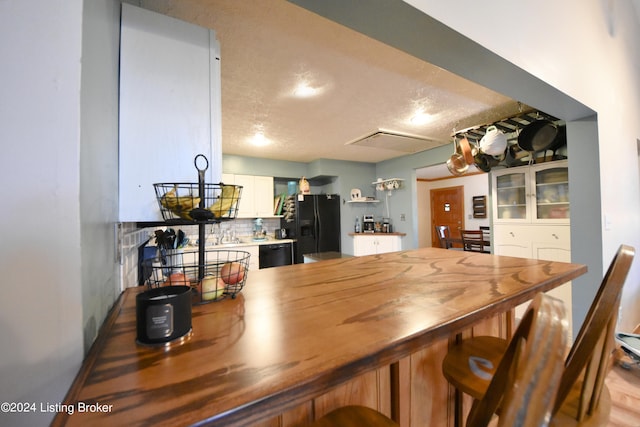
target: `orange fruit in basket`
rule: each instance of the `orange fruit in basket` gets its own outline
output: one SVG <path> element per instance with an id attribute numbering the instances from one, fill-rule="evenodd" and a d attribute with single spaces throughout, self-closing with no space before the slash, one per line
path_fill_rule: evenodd
<path id="1" fill-rule="evenodd" d="M 245 272 L 245 267 L 241 264 L 237 262 L 227 262 L 222 266 L 220 273 L 222 278 L 226 284 L 233 285 L 243 281 L 244 280 Z"/>
<path id="2" fill-rule="evenodd" d="M 161 285 L 163 286 L 190 286 L 190 282 L 186 275 L 182 273 L 173 273 L 168 276 L 168 277 L 166 281 Z"/>

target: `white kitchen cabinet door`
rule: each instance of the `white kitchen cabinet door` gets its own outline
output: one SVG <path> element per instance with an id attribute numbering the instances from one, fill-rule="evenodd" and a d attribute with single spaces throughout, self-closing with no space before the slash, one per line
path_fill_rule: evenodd
<path id="1" fill-rule="evenodd" d="M 243 186 L 237 218 L 244 218 L 272 217 L 274 208 L 274 182 L 273 177 L 269 176 L 237 175 L 233 175 L 233 184 Z M 223 175 L 231 179 L 228 174 Z"/>
<path id="2" fill-rule="evenodd" d="M 569 224 L 569 204 L 568 165 L 567 161 L 555 161 L 529 166 L 517 167 L 498 170 L 492 172 L 492 190 L 493 220 L 494 224 L 498 223 L 523 224 Z"/>
<path id="3" fill-rule="evenodd" d="M 261 217 L 274 216 L 274 182 L 273 177 L 265 176 L 254 176 L 254 207 L 256 212 L 256 216 Z"/>
<path id="4" fill-rule="evenodd" d="M 157 221 L 162 219 L 153 187 L 153 183 L 172 182 L 198 182 L 198 173 L 194 165 L 195 155 L 204 154 L 210 163 L 205 178 L 206 182 L 219 182 L 221 170 L 221 131 L 220 52 L 214 31 L 124 3 L 122 7 L 121 35 L 119 169 L 119 221 Z"/>
<path id="5" fill-rule="evenodd" d="M 250 256 L 249 263 L 249 271 L 255 271 L 259 270 L 259 245 L 254 245 L 252 246 L 244 246 L 237 249 L 248 252 L 249 252 Z"/>
<path id="6" fill-rule="evenodd" d="M 529 171 L 527 167 L 518 167 L 492 171 L 493 207 L 494 222 L 515 223 L 528 223 L 531 219 L 531 209 L 529 205 L 531 195 Z"/>
<path id="7" fill-rule="evenodd" d="M 378 235 L 376 236 L 377 244 L 376 254 L 384 253 L 393 252 L 401 250 L 401 237 L 393 235 L 389 236 Z"/>
<path id="8" fill-rule="evenodd" d="M 254 177 L 249 175 L 234 175 L 234 184 L 244 187 L 242 189 L 240 202 L 238 208 L 238 218 L 252 218 L 256 210 L 255 204 L 255 200 Z"/>
<path id="9" fill-rule="evenodd" d="M 563 262 L 571 262 L 570 239 L 570 227 L 566 225 L 542 225 L 538 224 L 526 225 L 518 225 L 496 224 L 493 231 L 494 243 L 494 254 L 499 255 Z M 570 331 L 572 330 L 571 319 L 572 304 L 571 281 L 548 292 L 552 296 L 560 299 L 564 302 Z M 517 307 L 515 311 L 516 318 L 521 318 L 526 310 L 529 303 L 525 303 Z"/>
<path id="10" fill-rule="evenodd" d="M 354 256 L 362 256 L 376 254 L 376 248 L 375 241 L 373 236 L 369 237 L 370 236 L 354 236 Z"/>
<path id="11" fill-rule="evenodd" d="M 497 255 L 503 255 L 524 258 L 532 258 L 532 247 L 531 242 L 530 227 L 525 226 L 505 225 L 500 224 L 493 227 L 493 253 Z"/>
<path id="12" fill-rule="evenodd" d="M 387 235 L 363 234 L 354 236 L 354 256 L 360 256 L 378 254 L 392 252 L 401 250 L 401 236 L 395 235 Z"/>

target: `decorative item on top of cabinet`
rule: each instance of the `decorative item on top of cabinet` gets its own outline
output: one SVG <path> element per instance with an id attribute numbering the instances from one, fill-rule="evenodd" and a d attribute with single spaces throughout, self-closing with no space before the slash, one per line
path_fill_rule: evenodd
<path id="1" fill-rule="evenodd" d="M 303 194 L 310 194 L 310 185 L 307 179 L 303 176 L 300 180 L 299 183 L 300 193 Z"/>
<path id="2" fill-rule="evenodd" d="M 487 218 L 486 207 L 486 196 L 475 196 L 472 198 L 473 206 L 473 218 Z"/>

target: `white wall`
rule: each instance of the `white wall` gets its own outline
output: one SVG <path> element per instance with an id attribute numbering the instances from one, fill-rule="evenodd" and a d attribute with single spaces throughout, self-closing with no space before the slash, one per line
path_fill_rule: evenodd
<path id="1" fill-rule="evenodd" d="M 465 229 L 479 229 L 480 226 L 490 226 L 489 210 L 489 206 L 487 206 L 487 218 L 481 219 L 477 219 L 473 218 L 473 210 L 472 197 L 477 196 L 487 196 L 487 204 L 490 204 L 489 183 L 489 175 L 485 173 L 430 181 L 417 181 L 418 226 L 419 235 L 418 242 L 418 247 L 432 247 L 431 238 L 433 231 L 431 224 L 430 190 L 449 187 L 464 186 Z"/>
<path id="2" fill-rule="evenodd" d="M 1 223 L 3 243 L 0 247 L 0 269 L 2 273 L 0 310 L 0 402 L 34 402 L 36 413 L 0 413 L 0 426 L 22 426 L 47 425 L 55 414 L 39 411 L 40 403 L 58 403 L 62 401 L 84 357 L 83 328 L 87 346 L 92 342 L 108 308 L 113 304 L 116 269 L 111 218 L 117 207 L 113 177 L 117 175 L 117 165 L 112 161 L 117 151 L 117 114 L 117 74 L 117 39 L 113 41 L 113 27 L 117 33 L 119 2 L 115 0 L 86 0 L 91 5 L 84 10 L 82 0 L 51 1 L 47 0 L 0 0 L 0 55 L 2 59 L 0 117 L 0 137 L 3 163 L 0 174 Z"/>
<path id="3" fill-rule="evenodd" d="M 38 6 L 19 0 L 0 1 L 0 52 L 3 59 L 0 123 L 3 163 L 0 199 L 4 201 L 1 211 L 4 244 L 0 246 L 0 269 L 3 273 L 0 318 L 0 379 L 0 401 L 45 401 L 62 398 L 82 359 L 82 320 L 80 262 L 81 258 L 79 189 L 80 135 L 81 17 L 83 4 L 80 0 L 61 2 L 38 1 Z M 0 413 L 0 425 L 39 425 L 52 416 Z"/>
<path id="4" fill-rule="evenodd" d="M 445 2 L 434 0 L 406 0 L 412 5 L 565 93 L 596 111 L 599 147 L 600 169 L 602 232 L 602 264 L 606 267 L 620 244 L 625 243 L 635 246 L 640 252 L 640 194 L 637 143 L 640 133 L 640 27 L 637 15 L 630 0 L 566 0 L 561 2 L 546 0 L 526 3 L 507 0 L 488 0 L 481 2 L 470 0 L 452 0 Z M 637 309 L 640 298 L 640 262 L 636 260 L 626 284 L 622 302 L 624 314 L 618 328 L 631 331 L 640 321 L 640 313 Z M 607 228 L 604 224 L 605 218 L 610 222 Z"/>

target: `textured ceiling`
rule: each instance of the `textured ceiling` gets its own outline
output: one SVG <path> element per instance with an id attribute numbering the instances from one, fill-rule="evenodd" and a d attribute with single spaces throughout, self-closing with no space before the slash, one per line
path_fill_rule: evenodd
<path id="1" fill-rule="evenodd" d="M 452 130 L 492 122 L 518 112 L 517 102 L 294 5 L 282 0 L 261 0 L 249 1 L 227 0 L 141 0 L 140 6 L 215 30 L 221 46 L 222 90 L 222 121 L 223 153 L 302 162 L 308 162 L 322 158 L 374 162 L 408 154 L 402 151 L 349 143 L 382 129 L 395 133 L 419 136 L 424 146 L 413 147 L 414 152 L 450 142 Z M 301 98 L 293 97 L 293 89 L 301 79 L 322 91 L 317 97 Z M 411 124 L 409 120 L 418 108 L 431 115 L 431 122 L 420 125 Z M 250 143 L 249 138 L 259 130 L 272 143 L 258 148 Z"/>

